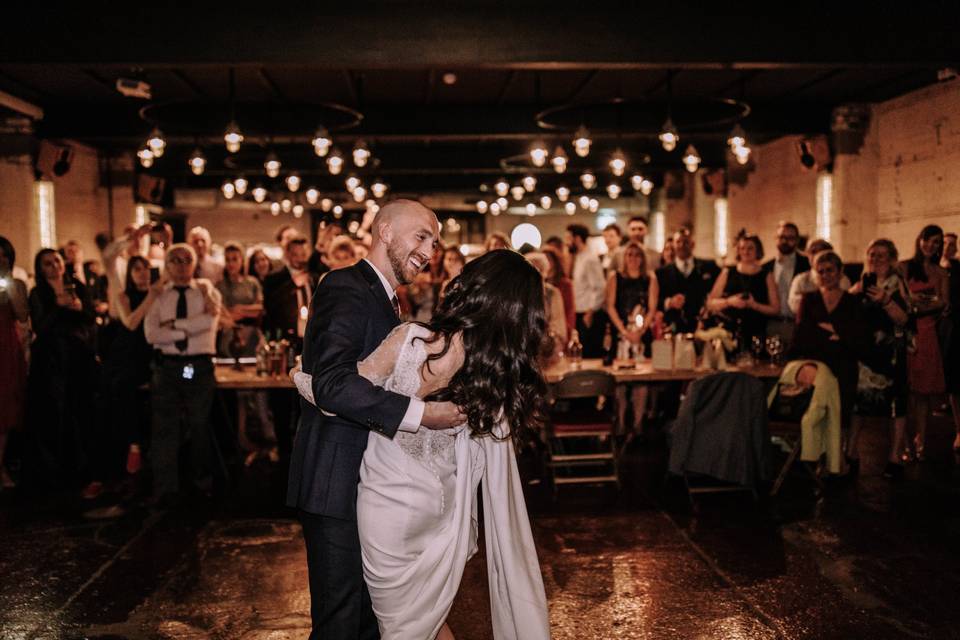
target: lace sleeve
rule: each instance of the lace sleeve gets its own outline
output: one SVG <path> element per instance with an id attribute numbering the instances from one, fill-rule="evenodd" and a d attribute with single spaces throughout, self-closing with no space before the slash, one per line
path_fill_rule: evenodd
<path id="1" fill-rule="evenodd" d="M 375 385 L 382 386 L 393 372 L 395 366 L 398 361 L 412 324 L 404 323 L 393 329 L 376 350 L 375 350 L 363 360 L 358 363 L 358 373 Z"/>

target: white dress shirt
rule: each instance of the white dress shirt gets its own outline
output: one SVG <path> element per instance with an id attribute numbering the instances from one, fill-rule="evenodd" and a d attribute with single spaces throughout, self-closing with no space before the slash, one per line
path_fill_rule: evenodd
<path id="1" fill-rule="evenodd" d="M 398 428 L 400 431 L 415 432 L 419 430 L 426 404 L 418 398 L 411 397 L 407 410 Z M 294 382 L 300 394 L 312 404 L 316 405 L 313 394 L 312 385 L 312 376 L 302 371 L 298 371 L 294 376 Z M 365 258 L 364 261 L 372 268 L 379 278 L 390 301 L 396 296 L 395 291 L 381 271 L 371 262 Z M 326 415 L 333 415 L 322 410 L 320 411 Z"/>
<path id="2" fill-rule="evenodd" d="M 223 279 L 224 265 L 222 261 L 210 255 L 206 255 L 198 264 L 196 268 L 197 272 L 199 278 L 203 278 L 211 281 L 214 285 L 218 283 Z"/>
<path id="3" fill-rule="evenodd" d="M 774 262 L 773 274 L 775 283 L 778 289 L 780 304 L 780 315 L 788 319 L 792 319 L 795 314 L 791 309 L 789 302 L 789 295 L 792 282 L 795 275 L 797 257 L 795 252 L 786 256 L 778 255 Z"/>
<path id="4" fill-rule="evenodd" d="M 684 277 L 689 277 L 695 267 L 695 261 L 692 255 L 685 260 L 678 258 L 675 259 L 675 265 Z"/>
<path id="5" fill-rule="evenodd" d="M 603 306 L 605 299 L 605 281 L 601 262 L 597 256 L 585 246 L 574 258 L 573 277 L 574 301 L 576 313 L 595 312 Z"/>
<path id="6" fill-rule="evenodd" d="M 172 284 L 168 285 L 151 307 L 144 320 L 144 329 L 147 342 L 166 355 L 214 355 L 216 351 L 217 316 L 208 314 L 206 301 L 208 296 L 219 306 L 221 302 L 221 295 L 209 282 L 192 279 L 185 293 L 187 302 L 187 318 L 176 319 L 179 294 Z M 176 345 L 176 341 L 187 339 L 187 347 L 182 352 Z M 160 326 L 162 322 L 174 320 L 173 327 Z"/>

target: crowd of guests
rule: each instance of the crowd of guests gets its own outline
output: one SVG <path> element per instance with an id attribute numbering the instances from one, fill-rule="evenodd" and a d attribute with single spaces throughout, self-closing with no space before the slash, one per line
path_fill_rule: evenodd
<path id="1" fill-rule="evenodd" d="M 194 492 L 210 493 L 218 455 L 209 420 L 216 384 L 211 356 L 253 357 L 267 340 L 284 344 L 295 354 L 300 351 L 313 291 L 324 272 L 351 265 L 366 256 L 367 244 L 334 224 L 321 226 L 314 246 L 291 226 L 282 227 L 270 245 L 215 244 L 206 228 L 191 228 L 184 243 L 174 243 L 168 225 L 131 226 L 115 241 L 99 235 L 100 260 L 85 260 L 78 242 L 40 250 L 34 258 L 32 288 L 10 242 L 0 237 L 0 480 L 5 488 L 18 481 L 41 487 L 76 487 L 88 499 L 151 468 L 153 500 L 162 501 L 181 493 L 181 481 L 188 478 Z M 717 325 L 727 328 L 741 349 L 760 354 L 771 335 L 777 337 L 789 357 L 823 361 L 838 379 L 847 438 L 846 459 L 851 472 L 859 468 L 859 438 L 867 417 L 889 419 L 891 435 L 886 476 L 900 477 L 906 461 L 925 459 L 927 417 L 944 397 L 958 427 L 954 449 L 960 451 L 958 292 L 957 236 L 932 225 L 921 230 L 910 257 L 902 259 L 893 241 L 878 238 L 868 245 L 861 273 L 847 268 L 828 242 L 819 238 L 805 244 L 797 225 L 783 221 L 776 230 L 775 255 L 766 258 L 762 239 L 742 231 L 729 264 L 694 257 L 695 239 L 688 228 L 675 231 L 660 252 L 646 246 L 647 220 L 637 215 L 628 221 L 625 234 L 615 223 L 603 229 L 601 245 L 584 225 L 569 224 L 563 237 L 549 237 L 540 248 L 517 247 L 543 276 L 549 338 L 544 354 L 547 359 L 575 347 L 586 357 L 647 354 L 655 338 Z M 297 417 L 297 398 L 289 391 L 237 393 L 247 408 L 237 434 L 248 465 L 260 455 L 276 462 L 290 447 Z M 440 246 L 423 272 L 396 292 L 405 318 L 427 321 L 468 259 L 460 246 Z M 647 386 L 637 384 L 629 389 L 633 433 L 640 433 L 649 408 Z M 4 465 L 8 435 L 23 431 L 16 475 Z M 491 233 L 482 250 L 513 249 L 506 234 Z M 623 424 L 628 390 L 623 388 L 619 405 Z M 181 450 L 188 452 L 186 468 L 180 468 Z"/>

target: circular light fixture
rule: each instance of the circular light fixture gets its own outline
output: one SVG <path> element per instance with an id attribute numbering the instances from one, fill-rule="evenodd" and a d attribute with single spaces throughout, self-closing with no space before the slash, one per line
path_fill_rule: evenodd
<path id="1" fill-rule="evenodd" d="M 265 201 L 267 194 L 267 190 L 263 187 L 259 185 L 252 190 L 252 194 L 254 199 L 256 203 L 262 203 Z"/>
<path id="2" fill-rule="evenodd" d="M 301 179 L 297 173 L 292 173 L 288 175 L 285 181 L 287 187 L 291 192 L 295 192 L 299 190 L 301 183 Z"/>
<path id="3" fill-rule="evenodd" d="M 622 190 L 619 184 L 612 182 L 608 184 L 606 189 L 608 196 L 612 199 L 617 199 L 621 193 Z"/>
<path id="4" fill-rule="evenodd" d="M 140 162 L 140 164 L 145 168 L 150 168 L 154 163 L 155 155 L 149 146 L 145 146 L 136 152 Z"/>
<path id="5" fill-rule="evenodd" d="M 352 151 L 353 162 L 356 167 L 361 168 L 365 166 L 371 156 L 371 153 L 366 143 L 362 139 L 358 139 L 355 144 Z"/>
<path id="6" fill-rule="evenodd" d="M 524 187 L 520 185 L 516 185 L 510 189 L 510 193 L 514 199 L 519 201 L 523 198 L 526 191 Z"/>
<path id="7" fill-rule="evenodd" d="M 305 191 L 305 195 L 306 199 L 309 204 L 313 205 L 317 203 L 319 198 L 319 192 L 315 187 L 310 187 Z"/>
<path id="8" fill-rule="evenodd" d="M 476 204 L 477 213 L 484 214 L 488 211 L 488 203 L 483 200 L 478 200 Z"/>
<path id="9" fill-rule="evenodd" d="M 271 202 L 270 207 L 271 214 L 274 216 L 278 216 L 281 211 L 281 205 L 277 202 Z"/>
<path id="10" fill-rule="evenodd" d="M 658 137 L 664 150 L 671 153 L 676 147 L 680 138 L 675 126 L 669 116 L 664 123 Z"/>
<path id="11" fill-rule="evenodd" d="M 385 195 L 387 190 L 387 186 L 381 179 L 377 179 L 371 186 L 371 192 L 375 198 L 383 198 Z"/>
<path id="12" fill-rule="evenodd" d="M 235 153 L 239 151 L 244 138 L 244 137 L 236 121 L 232 120 L 227 126 L 224 135 L 224 140 L 227 151 L 231 153 Z"/>
<path id="13" fill-rule="evenodd" d="M 554 154 L 551 163 L 556 173 L 564 173 L 566 170 L 568 161 L 568 157 L 563 148 L 558 145 L 554 151 Z"/>
<path id="14" fill-rule="evenodd" d="M 547 161 L 548 151 L 545 144 L 542 140 L 537 140 L 532 146 L 529 152 L 532 162 L 535 167 L 543 167 Z"/>
<path id="15" fill-rule="evenodd" d="M 282 165 L 278 157 L 275 152 L 272 151 L 268 153 L 264 162 L 264 168 L 268 177 L 273 178 L 278 177 Z"/>
<path id="16" fill-rule="evenodd" d="M 233 182 L 237 195 L 244 195 L 248 188 L 249 183 L 247 179 L 243 176 L 238 176 Z"/>
<path id="17" fill-rule="evenodd" d="M 624 153 L 618 148 L 612 155 L 609 161 L 609 166 L 614 176 L 620 177 L 624 175 L 627 162 Z"/>
<path id="18" fill-rule="evenodd" d="M 519 248 L 527 243 L 535 248 L 539 248 L 542 243 L 542 237 L 541 233 L 537 227 L 530 223 L 521 223 L 515 227 L 511 233 L 511 245 Z"/>
<path id="19" fill-rule="evenodd" d="M 542 195 L 540 199 L 540 207 L 545 210 L 550 209 L 552 205 L 552 198 L 548 195 Z"/>
<path id="20" fill-rule="evenodd" d="M 565 202 L 568 200 L 570 193 L 570 189 L 563 185 L 559 185 L 556 190 L 556 194 L 558 198 L 561 202 Z"/>
<path id="21" fill-rule="evenodd" d="M 326 156 L 330 149 L 332 142 L 330 135 L 326 128 L 321 126 L 316 131 L 312 140 L 312 143 L 315 153 L 318 157 L 322 157 Z"/>
<path id="22" fill-rule="evenodd" d="M 166 144 L 163 134 L 159 128 L 155 126 L 149 135 L 146 144 L 146 146 L 152 151 L 155 158 L 159 158 L 163 156 L 165 150 Z"/>
<path id="23" fill-rule="evenodd" d="M 328 198 L 323 198 L 320 202 L 321 210 L 324 212 L 330 212 L 333 207 L 333 203 L 332 199 Z"/>
<path id="24" fill-rule="evenodd" d="M 339 175 L 343 168 L 344 161 L 341 152 L 335 147 L 329 151 L 326 160 L 326 164 L 331 175 Z"/>
<path id="25" fill-rule="evenodd" d="M 225 199 L 232 199 L 236 194 L 236 189 L 232 181 L 227 180 L 222 184 L 221 189 L 223 195 Z"/>
<path id="26" fill-rule="evenodd" d="M 494 188 L 498 196 L 505 196 L 509 193 L 510 187 L 507 181 L 503 177 L 495 183 Z"/>
<path id="27" fill-rule="evenodd" d="M 207 160 L 201 149 L 197 147 L 188 159 L 188 163 L 193 174 L 199 176 L 203 174 L 205 170 Z"/>
<path id="28" fill-rule="evenodd" d="M 591 171 L 587 170 L 581 174 L 580 179 L 581 183 L 585 189 L 593 189 L 596 185 L 596 177 Z"/>
<path id="29" fill-rule="evenodd" d="M 565 202 L 564 209 L 567 215 L 574 215 L 577 207 L 575 203 L 571 202 Z"/>
<path id="30" fill-rule="evenodd" d="M 574 136 L 573 144 L 575 152 L 579 157 L 588 157 L 592 143 L 589 133 L 585 126 L 581 125 L 577 130 Z"/>
<path id="31" fill-rule="evenodd" d="M 683 162 L 687 171 L 694 174 L 698 169 L 701 159 L 694 145 L 690 144 L 686 150 L 683 158 Z"/>
<path id="32" fill-rule="evenodd" d="M 522 180 L 522 185 L 524 189 L 528 192 L 532 192 L 536 187 L 537 183 L 537 179 L 533 175 L 527 174 Z"/>

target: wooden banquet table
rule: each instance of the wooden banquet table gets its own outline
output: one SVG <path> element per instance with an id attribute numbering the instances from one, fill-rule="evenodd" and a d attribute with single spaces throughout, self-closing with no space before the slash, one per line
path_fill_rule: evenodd
<path id="1" fill-rule="evenodd" d="M 238 370 L 231 365 L 223 364 L 217 364 L 215 368 L 216 381 L 218 389 L 253 390 L 291 388 L 295 386 L 286 373 L 278 376 L 258 376 L 253 365 L 244 365 L 242 369 Z"/>
<path id="2" fill-rule="evenodd" d="M 543 372 L 547 383 L 554 384 L 559 382 L 565 374 L 578 370 L 600 370 L 612 373 L 617 383 L 631 383 L 681 381 L 689 381 L 715 373 L 715 370 L 683 369 L 656 370 L 649 360 L 638 363 L 631 361 L 616 361 L 610 366 L 604 366 L 601 359 L 583 359 L 578 368 L 574 368 L 569 360 L 563 359 L 546 367 Z M 778 378 L 782 370 L 782 366 L 765 363 L 760 363 L 749 367 L 728 366 L 724 371 L 740 371 L 761 378 Z"/>

